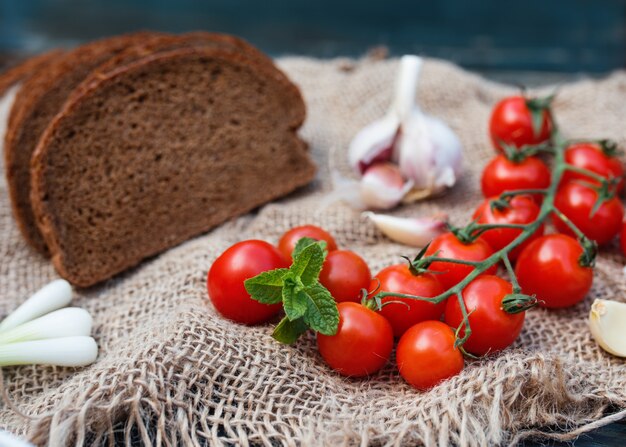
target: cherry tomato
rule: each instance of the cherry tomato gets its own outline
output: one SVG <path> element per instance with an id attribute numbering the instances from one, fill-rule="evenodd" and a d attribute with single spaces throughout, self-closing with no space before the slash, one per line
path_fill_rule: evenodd
<path id="1" fill-rule="evenodd" d="M 514 162 L 509 160 L 503 155 L 499 155 L 492 159 L 484 169 L 481 180 L 482 192 L 485 197 L 499 196 L 502 192 L 526 189 L 543 189 L 549 186 L 551 177 L 549 168 L 539 158 L 533 157 L 528 157 L 520 162 Z M 543 198 L 540 194 L 534 197 L 539 204 Z"/>
<path id="2" fill-rule="evenodd" d="M 578 241 L 569 236 L 561 234 L 550 234 L 537 239 L 527 246 L 518 258 L 515 271 L 518 280 L 523 292 L 529 295 L 535 295 L 542 306 L 550 308 L 558 308 L 571 306 L 583 300 L 592 285 L 593 273 L 592 268 L 583 266 L 578 262 L 583 250 Z"/>
<path id="3" fill-rule="evenodd" d="M 623 207 L 617 196 L 605 201 L 597 210 L 594 215 L 589 217 L 599 194 L 593 189 L 575 182 L 570 182 L 561 186 L 557 192 L 554 201 L 555 207 L 571 220 L 587 237 L 596 241 L 600 246 L 609 242 L 620 232 L 624 215 Z M 554 225 L 559 232 L 570 235 L 574 235 L 573 231 L 557 216 L 553 216 Z"/>
<path id="4" fill-rule="evenodd" d="M 279 239 L 278 247 L 281 252 L 287 259 L 291 260 L 291 255 L 298 241 L 303 238 L 306 237 L 321 241 L 326 241 L 327 245 L 327 250 L 330 252 L 337 249 L 337 245 L 331 234 L 319 227 L 312 225 L 302 225 L 289 230 Z"/>
<path id="5" fill-rule="evenodd" d="M 489 124 L 489 130 L 493 145 L 498 151 L 502 152 L 501 142 L 520 148 L 524 145 L 536 145 L 544 142 L 548 140 L 552 129 L 552 124 L 547 111 L 543 111 L 543 118 L 540 131 L 536 133 L 533 127 L 533 119 L 525 98 L 521 96 L 513 96 L 502 99 L 493 109 Z"/>
<path id="6" fill-rule="evenodd" d="M 593 143 L 577 143 L 568 147 L 565 152 L 565 160 L 567 163 L 577 167 L 586 169 L 606 178 L 622 178 L 617 187 L 618 192 L 622 191 L 624 183 L 623 179 L 624 173 L 623 167 L 621 161 L 616 157 L 605 154 L 600 145 Z M 574 179 L 579 179 L 587 181 L 591 183 L 598 183 L 597 181 L 583 174 L 574 172 L 568 170 L 564 172 L 562 179 L 563 184 Z"/>
<path id="7" fill-rule="evenodd" d="M 464 362 L 462 354 L 459 349 L 454 347 L 455 337 L 453 330 L 447 325 L 438 321 L 426 321 L 413 326 L 400 338 L 396 352 L 396 361 L 401 376 L 414 387 L 420 390 L 426 390 L 436 385 L 442 381 L 459 373 L 463 368 Z"/>
<path id="8" fill-rule="evenodd" d="M 523 326 L 525 316 L 525 312 L 511 314 L 504 311 L 502 307 L 502 301 L 505 296 L 512 293 L 512 284 L 494 275 L 482 275 L 471 282 L 464 288 L 462 295 L 467 311 L 470 312 L 469 319 L 471 334 L 463 346 L 469 352 L 481 356 L 491 352 L 497 352 L 511 345 L 518 337 Z M 463 317 L 459 302 L 455 296 L 448 300 L 445 312 L 445 323 L 453 327 L 459 327 L 463 321 Z M 461 337 L 465 333 L 461 331 Z"/>
<path id="9" fill-rule="evenodd" d="M 539 214 L 540 209 L 535 202 L 530 196 L 514 196 L 510 201 L 508 208 L 498 209 L 492 208 L 490 199 L 485 200 L 474 212 L 473 217 L 479 224 L 527 224 L 533 222 Z M 515 229 L 501 228 L 486 231 L 480 236 L 496 251 L 505 247 L 521 234 L 522 229 Z M 524 243 L 517 247 L 509 253 L 509 259 L 512 261 L 516 260 L 524 247 L 528 245 L 531 241 L 542 235 L 545 227 L 542 224 Z"/>
<path id="10" fill-rule="evenodd" d="M 369 290 L 378 292 L 385 291 L 420 296 L 430 298 L 445 292 L 435 275 L 426 273 L 415 276 L 410 272 L 408 264 L 396 264 L 388 267 L 379 272 L 372 281 Z M 384 305 L 380 312 L 390 322 L 395 337 L 399 337 L 408 329 L 417 323 L 428 320 L 439 320 L 445 308 L 445 301 L 437 304 L 422 301 L 393 297 L 385 297 L 381 302 L 386 303 L 393 301 L 394 303 Z M 402 302 L 403 304 L 394 302 Z"/>
<path id="11" fill-rule="evenodd" d="M 626 255 L 626 223 L 625 221 L 622 225 L 620 235 L 620 246 L 623 254 Z"/>
<path id="12" fill-rule="evenodd" d="M 328 254 L 319 277 L 320 283 L 326 287 L 337 302 L 350 301 L 357 302 L 361 302 L 361 291 L 368 288 L 371 280 L 371 273 L 368 266 L 364 260 L 354 252 L 345 250 L 336 250 L 329 253 Z"/>
<path id="13" fill-rule="evenodd" d="M 229 248 L 215 260 L 208 273 L 207 280 L 208 295 L 217 311 L 226 318 L 239 323 L 251 325 L 267 321 L 281 310 L 281 304 L 268 305 L 257 302 L 250 297 L 244 286 L 244 281 L 265 271 L 288 267 L 289 263 L 273 245 L 261 240 L 247 240 L 235 244 Z"/>
<path id="14" fill-rule="evenodd" d="M 370 375 L 382 368 L 388 362 L 393 346 L 393 334 L 391 326 L 385 318 L 363 305 L 351 302 L 343 302 L 338 304 L 339 322 L 337 333 L 333 336 L 329 336 L 318 333 L 317 338 L 319 352 L 329 366 L 344 376 L 359 377 Z"/>
<path id="15" fill-rule="evenodd" d="M 429 256 L 437 254 L 438 257 L 449 258 L 468 261 L 481 261 L 491 256 L 494 252 L 490 245 L 483 239 L 479 237 L 473 242 L 466 244 L 462 242 L 450 231 L 436 237 L 431 243 L 426 251 L 425 255 Z M 443 273 L 436 275 L 438 280 L 446 290 L 454 286 L 465 278 L 473 270 L 473 266 L 440 261 L 435 261 L 430 265 L 429 270 Z M 492 274 L 496 272 L 497 267 L 494 265 L 488 269 L 485 273 Z"/>

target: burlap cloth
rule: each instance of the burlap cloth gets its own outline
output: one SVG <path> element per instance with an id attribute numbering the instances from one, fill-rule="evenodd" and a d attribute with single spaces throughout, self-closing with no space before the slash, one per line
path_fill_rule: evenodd
<path id="1" fill-rule="evenodd" d="M 383 114 L 390 100 L 396 60 L 326 61 L 287 57 L 278 63 L 302 89 L 308 108 L 308 118 L 302 131 L 320 168 L 318 179 L 309 188 L 173 249 L 100 286 L 78 292 L 74 303 L 92 312 L 100 354 L 94 366 L 78 369 L 31 366 L 4 368 L 4 384 L 14 404 L 24 413 L 44 416 L 27 422 L 5 405 L 0 409 L 0 426 L 29 435 L 39 445 L 95 445 L 121 442 L 154 445 L 369 445 L 488 445 L 513 443 L 530 436 L 554 436 L 565 440 L 624 415 L 626 404 L 626 362 L 601 351 L 591 339 L 586 318 L 593 297 L 626 300 L 626 283 L 622 269 L 625 260 L 614 247 L 604 251 L 598 260 L 593 289 L 583 303 L 563 311 L 531 310 L 519 340 L 502 354 L 484 360 L 468 362 L 461 374 L 425 393 L 417 392 L 402 381 L 392 363 L 368 380 L 347 380 L 330 371 L 317 353 L 313 336 L 305 337 L 294 346 L 283 346 L 270 339 L 271 326 L 244 327 L 219 318 L 206 298 L 205 277 L 213 259 L 232 243 L 247 238 L 261 238 L 273 242 L 292 225 L 315 223 L 331 231 L 340 245 L 362 254 L 375 272 L 414 250 L 389 242 L 355 211 L 342 203 L 320 209 L 320 200 L 330 187 L 328 164 L 349 175 L 344 156 L 348 142 L 360 127 Z M 458 185 L 446 197 L 397 211 L 407 215 L 443 210 L 456 222 L 464 222 L 479 201 L 479 174 L 492 152 L 487 136 L 488 113 L 496 100 L 514 89 L 491 83 L 444 62 L 429 60 L 424 67 L 418 95 L 425 110 L 448 121 L 464 142 L 466 171 Z M 626 138 L 626 73 L 616 73 L 601 81 L 585 81 L 561 87 L 554 108 L 565 132 L 573 137 L 612 137 L 623 143 Z M 49 263 L 29 250 L 21 239 L 12 218 L 3 181 L 0 204 L 0 315 L 8 312 L 38 288 L 57 276 Z"/>

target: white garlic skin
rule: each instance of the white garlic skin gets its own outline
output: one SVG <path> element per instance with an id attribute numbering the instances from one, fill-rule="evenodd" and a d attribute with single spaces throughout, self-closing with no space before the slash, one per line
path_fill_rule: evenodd
<path id="1" fill-rule="evenodd" d="M 391 209 L 398 205 L 409 190 L 413 187 L 413 183 L 405 180 L 397 166 L 391 163 L 376 163 L 367 168 L 359 183 L 359 187 L 360 197 L 365 209 Z"/>
<path id="2" fill-rule="evenodd" d="M 387 115 L 385 118 L 372 122 L 360 130 L 351 141 L 348 152 L 349 165 L 358 173 L 363 174 L 374 163 L 387 161 L 391 159 L 394 143 L 399 127 L 399 121 L 395 115 Z"/>

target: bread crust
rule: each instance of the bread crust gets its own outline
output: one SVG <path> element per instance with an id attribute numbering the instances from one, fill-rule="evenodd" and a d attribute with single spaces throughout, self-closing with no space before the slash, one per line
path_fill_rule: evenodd
<path id="1" fill-rule="evenodd" d="M 296 142 L 291 150 L 297 151 L 301 159 L 300 163 L 302 171 L 290 176 L 288 172 L 276 192 L 262 200 L 253 200 L 242 207 L 237 214 L 245 213 L 268 201 L 279 197 L 309 183 L 315 175 L 316 169 L 306 152 L 306 144 L 296 137 L 296 131 L 304 121 L 304 107 L 300 93 L 297 87 L 260 61 L 254 62 L 239 52 L 213 48 L 187 48 L 152 54 L 132 63 L 117 68 L 95 80 L 78 95 L 64 105 L 62 112 L 58 114 L 46 130 L 36 149 L 31 162 L 31 199 L 38 226 L 51 252 L 54 266 L 62 276 L 78 286 L 90 286 L 137 264 L 147 257 L 154 255 L 212 228 L 221 222 L 214 223 L 203 228 L 201 232 L 177 235 L 173 238 L 155 238 L 154 246 L 142 251 L 139 256 L 128 256 L 112 269 L 86 275 L 71 266 L 73 262 L 63 250 L 63 237 L 71 237 L 64 233 L 61 223 L 47 200 L 48 186 L 46 181 L 47 157 L 54 146 L 50 144 L 58 135 L 62 134 L 63 125 L 80 106 L 82 102 L 94 95 L 107 84 L 116 82 L 125 76 L 155 63 L 183 61 L 187 58 L 200 57 L 214 59 L 244 67 L 269 82 L 276 82 L 280 84 L 280 91 L 285 93 L 295 106 L 286 127 Z"/>
<path id="2" fill-rule="evenodd" d="M 4 95 L 9 88 L 14 85 L 43 68 L 49 63 L 63 54 L 63 50 L 55 49 L 29 58 L 15 66 L 0 74 L 0 96 Z"/>
<path id="3" fill-rule="evenodd" d="M 180 35 L 163 35 L 157 36 L 139 45 L 133 45 L 105 62 L 94 70 L 72 93 L 68 99 L 69 103 L 74 97 L 79 96 L 95 81 L 106 76 L 109 72 L 125 65 L 130 64 L 142 58 L 159 52 L 170 51 L 177 49 L 193 47 L 216 46 L 220 48 L 239 50 L 247 57 L 265 65 L 280 77 L 289 82 L 288 78 L 275 65 L 272 59 L 241 38 L 226 34 L 201 31 L 195 31 Z"/>

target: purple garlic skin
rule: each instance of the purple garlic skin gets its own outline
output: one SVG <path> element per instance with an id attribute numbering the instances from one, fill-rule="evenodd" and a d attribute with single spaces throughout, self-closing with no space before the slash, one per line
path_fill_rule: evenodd
<path id="1" fill-rule="evenodd" d="M 407 193 L 413 186 L 413 182 L 405 180 L 398 166 L 388 162 L 371 164 L 364 173 L 359 183 L 360 196 L 365 209 L 390 209 L 395 207 L 400 203 Z"/>

